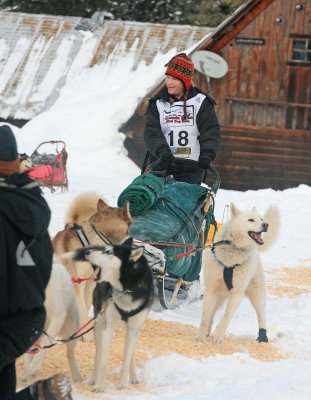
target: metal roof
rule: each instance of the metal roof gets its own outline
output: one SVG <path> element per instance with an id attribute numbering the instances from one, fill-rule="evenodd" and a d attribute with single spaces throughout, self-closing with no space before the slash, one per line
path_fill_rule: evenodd
<path id="1" fill-rule="evenodd" d="M 0 12 L 0 118 L 30 119 L 39 113 L 49 108 L 56 100 L 62 87 L 66 86 L 66 80 L 69 72 L 73 70 L 77 73 L 84 68 L 105 64 L 105 68 L 112 67 L 114 60 L 124 57 L 131 51 L 133 62 L 132 69 L 136 68 L 141 61 L 150 66 L 158 52 L 165 53 L 174 47 L 178 52 L 189 48 L 212 32 L 213 28 L 198 27 L 186 25 L 174 25 L 105 20 L 98 24 L 91 23 L 94 21 L 76 17 L 71 17 L 27 14 L 21 13 Z M 77 59 L 85 43 L 86 35 L 93 38 L 92 45 L 88 44 L 87 57 L 82 61 Z M 94 28 L 87 31 L 82 27 L 84 25 Z"/>

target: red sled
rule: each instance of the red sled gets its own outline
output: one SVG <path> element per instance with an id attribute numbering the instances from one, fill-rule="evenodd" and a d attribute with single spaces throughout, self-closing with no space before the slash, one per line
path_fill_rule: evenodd
<path id="1" fill-rule="evenodd" d="M 42 142 L 34 151 L 30 157 L 32 162 L 32 168 L 28 172 L 29 177 L 38 181 L 42 187 L 46 187 L 50 189 L 53 194 L 59 188 L 63 191 L 68 190 L 68 181 L 66 165 L 67 164 L 68 154 L 66 150 L 65 141 L 55 140 Z M 43 151 L 49 144 L 55 149 L 51 154 Z"/>

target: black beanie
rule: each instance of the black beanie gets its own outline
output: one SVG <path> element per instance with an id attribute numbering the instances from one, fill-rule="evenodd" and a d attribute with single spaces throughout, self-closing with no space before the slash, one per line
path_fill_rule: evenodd
<path id="1" fill-rule="evenodd" d="M 16 141 L 13 133 L 10 127 L 6 125 L 2 125 L 4 126 L 0 126 L 0 161 L 14 161 L 16 160 L 18 156 L 17 147 Z"/>

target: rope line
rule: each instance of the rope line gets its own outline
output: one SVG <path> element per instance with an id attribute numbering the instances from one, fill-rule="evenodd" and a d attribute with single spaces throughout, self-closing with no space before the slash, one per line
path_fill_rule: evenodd
<path id="1" fill-rule="evenodd" d="M 83 325 L 71 335 L 68 338 L 64 339 L 55 339 L 53 338 L 45 332 L 43 333 L 47 336 L 51 343 L 48 345 L 41 345 L 41 344 L 37 342 L 33 344 L 33 348 L 31 348 L 28 352 L 27 350 L 27 354 L 36 354 L 41 350 L 50 348 L 58 344 L 64 344 L 76 339 L 77 339 L 90 331 L 94 329 L 94 325 L 82 333 L 80 333 L 83 329 L 87 327 L 90 323 L 94 321 L 95 318 L 92 318 Z"/>

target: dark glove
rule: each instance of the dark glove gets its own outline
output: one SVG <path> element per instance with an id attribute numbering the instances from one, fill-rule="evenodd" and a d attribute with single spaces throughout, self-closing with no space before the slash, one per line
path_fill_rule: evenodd
<path id="1" fill-rule="evenodd" d="M 198 160 L 198 164 L 201 169 L 206 170 L 209 168 L 210 164 L 210 159 L 208 157 L 200 155 Z"/>
<path id="2" fill-rule="evenodd" d="M 166 169 L 170 169 L 168 168 L 175 162 L 175 158 L 173 154 L 169 151 L 165 151 L 160 157 L 160 159 L 163 165 Z"/>

